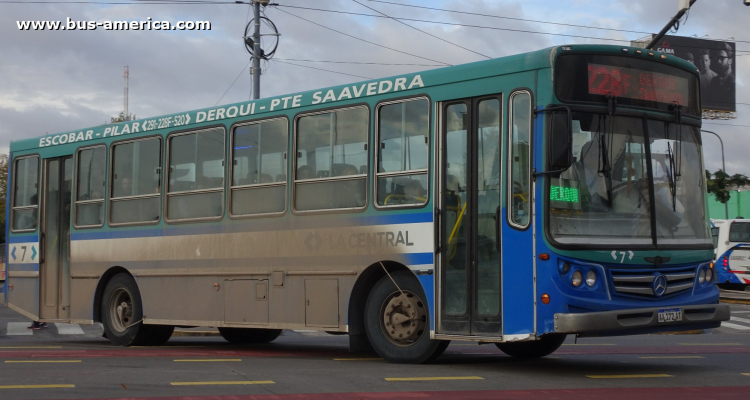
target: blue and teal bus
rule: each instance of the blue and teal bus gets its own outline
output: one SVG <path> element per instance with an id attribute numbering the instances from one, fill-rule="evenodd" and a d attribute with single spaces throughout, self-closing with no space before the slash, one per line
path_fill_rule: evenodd
<path id="1" fill-rule="evenodd" d="M 542 357 L 556 350 L 568 334 L 583 336 L 621 335 L 714 328 L 730 316 L 715 287 L 700 134 L 699 74 L 692 65 L 672 56 L 630 47 L 571 45 L 441 69 L 20 140 L 12 143 L 8 209 L 8 304 L 33 320 L 90 324 L 102 321 L 107 339 L 118 345 L 153 345 L 167 342 L 175 326 L 214 326 L 232 343 L 271 342 L 285 329 L 309 329 L 348 334 L 352 352 L 373 350 L 392 362 L 425 362 L 439 356 L 451 340 L 494 342 L 503 352 L 516 357 Z"/>

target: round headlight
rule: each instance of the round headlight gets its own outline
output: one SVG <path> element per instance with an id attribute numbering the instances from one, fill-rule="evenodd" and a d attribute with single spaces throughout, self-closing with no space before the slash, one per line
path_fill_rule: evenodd
<path id="1" fill-rule="evenodd" d="M 582 272 L 577 270 L 573 272 L 572 277 L 572 282 L 573 286 L 578 287 L 582 284 L 583 278 Z"/>
<path id="2" fill-rule="evenodd" d="M 595 272 L 593 271 L 588 271 L 586 275 L 586 282 L 587 286 L 591 287 L 595 285 L 596 283 L 597 277 Z"/>
<path id="3" fill-rule="evenodd" d="M 709 269 L 711 268 L 707 269 L 706 270 L 706 278 L 705 276 L 706 282 L 710 282 L 712 281 L 714 272 L 713 269 Z"/>
<path id="4" fill-rule="evenodd" d="M 704 283 L 706 279 L 706 270 L 702 268 L 699 274 L 699 283 Z"/>

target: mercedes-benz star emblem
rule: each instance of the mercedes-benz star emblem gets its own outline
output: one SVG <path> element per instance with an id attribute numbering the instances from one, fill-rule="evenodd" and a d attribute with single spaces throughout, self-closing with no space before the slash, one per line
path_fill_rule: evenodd
<path id="1" fill-rule="evenodd" d="M 665 294 L 667 289 L 667 279 L 665 275 L 658 275 L 654 280 L 652 285 L 652 289 L 655 296 L 659 297 Z"/>

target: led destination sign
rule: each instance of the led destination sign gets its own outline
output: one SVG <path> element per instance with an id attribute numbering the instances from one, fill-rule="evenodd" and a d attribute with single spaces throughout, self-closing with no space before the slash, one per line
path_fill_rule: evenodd
<path id="1" fill-rule="evenodd" d="M 620 67 L 598 64 L 588 64 L 588 94 L 601 95 L 613 94 L 614 96 L 647 101 L 654 101 L 662 103 L 671 103 L 676 102 L 684 106 L 689 95 L 688 80 L 684 78 L 652 71 L 637 70 L 632 68 Z"/>

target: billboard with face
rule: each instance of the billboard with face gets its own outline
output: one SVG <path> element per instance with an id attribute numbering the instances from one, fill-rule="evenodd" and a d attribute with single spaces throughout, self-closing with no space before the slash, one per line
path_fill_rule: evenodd
<path id="1" fill-rule="evenodd" d="M 694 64 L 700 73 L 701 102 L 703 110 L 736 111 L 735 73 L 735 43 L 678 36 L 665 36 L 653 47 L 656 51 L 677 56 Z"/>

